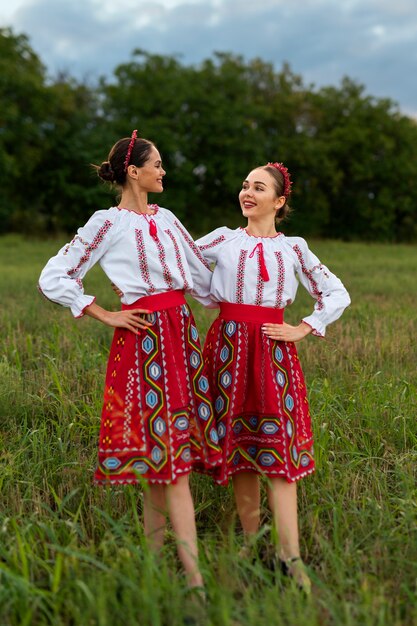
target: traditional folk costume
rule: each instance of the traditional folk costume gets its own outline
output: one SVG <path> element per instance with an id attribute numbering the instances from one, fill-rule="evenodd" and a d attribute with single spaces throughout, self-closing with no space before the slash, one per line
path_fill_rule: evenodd
<path id="1" fill-rule="evenodd" d="M 209 288 L 212 272 L 188 232 L 169 210 L 150 204 L 155 211 L 153 215 L 141 214 L 116 207 L 96 212 L 68 245 L 64 246 L 47 264 L 42 272 L 39 283 L 40 290 L 48 299 L 71 308 L 74 317 L 81 317 L 94 298 L 84 293 L 82 278 L 97 261 L 108 277 L 122 292 L 122 309 L 146 308 L 154 312 L 144 317 L 153 324 L 138 334 L 122 328 L 115 329 L 108 362 L 100 430 L 98 466 L 94 478 L 99 483 L 134 483 L 141 479 L 151 483 L 174 483 L 178 477 L 194 469 L 202 469 L 216 465 L 221 458 L 213 412 L 208 392 L 208 383 L 197 330 L 192 314 L 184 298 L 184 292 L 188 292 L 205 304 L 210 305 Z"/>
<path id="2" fill-rule="evenodd" d="M 226 485 L 230 476 L 240 471 L 255 471 L 270 477 L 283 477 L 292 482 L 314 471 L 313 440 L 311 421 L 304 378 L 294 343 L 272 340 L 261 332 L 262 323 L 283 323 L 283 310 L 294 301 L 299 281 L 316 300 L 313 313 L 302 320 L 312 327 L 312 334 L 323 337 L 327 324 L 336 320 L 350 302 L 349 296 L 341 281 L 325 267 L 309 249 L 305 241 L 298 237 L 287 237 L 280 233 L 273 237 L 253 237 L 243 227 L 233 230 L 223 226 L 196 242 L 207 261 L 215 264 L 211 287 L 212 298 L 220 304 L 220 313 L 208 332 L 204 349 L 205 361 L 208 365 L 219 438 L 223 453 L 222 465 L 214 471 L 216 482 Z"/>

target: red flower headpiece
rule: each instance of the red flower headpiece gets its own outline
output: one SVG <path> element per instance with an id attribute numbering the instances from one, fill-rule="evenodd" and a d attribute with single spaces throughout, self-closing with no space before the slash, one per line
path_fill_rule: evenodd
<path id="1" fill-rule="evenodd" d="M 282 175 L 284 180 L 284 185 L 283 194 L 287 199 L 291 193 L 292 189 L 292 181 L 290 180 L 290 176 L 287 168 L 282 163 L 274 162 L 270 162 L 266 165 L 273 167 L 279 171 Z"/>
<path id="2" fill-rule="evenodd" d="M 131 137 L 131 138 L 127 151 L 124 163 L 124 170 L 126 173 L 129 164 L 132 150 L 136 140 L 137 134 L 137 130 L 133 130 Z"/>

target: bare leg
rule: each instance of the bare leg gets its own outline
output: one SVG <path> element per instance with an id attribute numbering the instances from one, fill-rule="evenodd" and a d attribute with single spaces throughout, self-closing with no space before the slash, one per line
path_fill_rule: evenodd
<path id="1" fill-rule="evenodd" d="M 280 558 L 283 560 L 300 556 L 298 524 L 297 499 L 297 487 L 296 483 L 288 483 L 285 479 L 279 478 L 273 478 L 269 480 L 268 489 L 268 499 L 278 537 L 280 550 Z"/>
<path id="2" fill-rule="evenodd" d="M 166 486 L 158 484 L 150 484 L 144 492 L 144 528 L 148 543 L 152 551 L 158 554 L 162 548 L 164 540 L 164 535 L 166 524 Z"/>
<path id="3" fill-rule="evenodd" d="M 279 478 L 273 478 L 269 480 L 268 491 L 268 500 L 272 513 L 275 527 L 278 535 L 279 547 L 279 558 L 285 562 L 289 575 L 296 581 L 299 586 L 306 594 L 310 593 L 311 584 L 303 563 L 300 557 L 297 503 L 297 487 L 296 483 L 288 483 L 285 479 Z"/>
<path id="4" fill-rule="evenodd" d="M 178 478 L 176 484 L 167 485 L 167 499 L 169 516 L 176 539 L 178 554 L 185 571 L 189 587 L 203 587 L 203 582 L 198 563 L 198 557 L 197 536 L 195 520 L 194 506 L 189 485 L 189 475 Z"/>
<path id="5" fill-rule="evenodd" d="M 244 532 L 247 538 L 254 535 L 258 532 L 260 524 L 260 483 L 258 474 L 254 472 L 242 472 L 235 474 L 232 478 L 235 498 L 238 515 Z"/>

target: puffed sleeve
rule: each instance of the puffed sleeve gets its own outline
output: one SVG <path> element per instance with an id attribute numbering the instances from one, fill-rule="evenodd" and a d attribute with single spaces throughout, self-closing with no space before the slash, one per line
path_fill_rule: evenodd
<path id="1" fill-rule="evenodd" d="M 216 308 L 219 304 L 213 301 L 210 295 L 212 272 L 209 264 L 204 257 L 193 239 L 187 230 L 179 220 L 171 213 L 173 220 L 173 224 L 180 237 L 183 248 L 187 261 L 193 281 L 193 288 L 188 291 L 195 299 L 208 308 Z"/>
<path id="2" fill-rule="evenodd" d="M 232 231 L 227 227 L 220 227 L 195 241 L 206 261 L 210 263 L 217 262 L 217 256 L 223 242 L 226 241 L 227 237 Z"/>
<path id="3" fill-rule="evenodd" d="M 313 334 L 321 337 L 325 335 L 326 326 L 339 318 L 351 301 L 348 292 L 339 278 L 329 271 L 309 249 L 304 238 L 288 238 L 297 257 L 296 272 L 301 283 L 316 301 L 313 313 L 302 320 L 313 328 Z"/>
<path id="4" fill-rule="evenodd" d="M 85 294 L 82 279 L 93 265 L 98 262 L 108 248 L 111 239 L 113 224 L 109 217 L 108 211 L 97 211 L 83 227 L 79 228 L 76 235 L 70 243 L 62 247 L 56 255 L 50 259 L 42 271 L 39 280 L 39 289 L 44 296 L 54 302 L 70 308 L 74 317 L 81 317 L 84 313 L 85 308 L 94 302 L 95 298 Z"/>

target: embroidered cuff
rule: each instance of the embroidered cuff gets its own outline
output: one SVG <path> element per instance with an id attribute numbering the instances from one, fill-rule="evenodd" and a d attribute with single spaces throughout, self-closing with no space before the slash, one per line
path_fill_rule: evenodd
<path id="1" fill-rule="evenodd" d="M 312 334 L 319 337 L 324 338 L 326 329 L 325 325 L 320 322 L 316 319 L 314 315 L 311 315 L 307 317 L 302 319 L 302 321 L 308 325 L 313 329 L 311 334 Z"/>
<path id="2" fill-rule="evenodd" d="M 92 296 L 80 295 L 76 301 L 72 303 L 70 308 L 72 313 L 75 318 L 79 318 L 83 316 L 86 308 L 95 302 L 96 298 Z"/>

